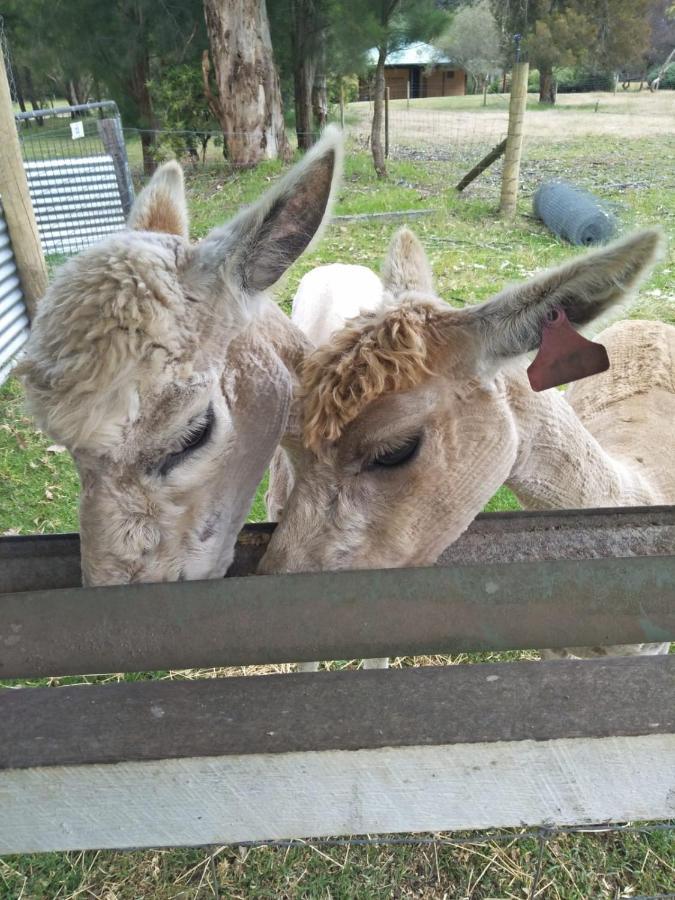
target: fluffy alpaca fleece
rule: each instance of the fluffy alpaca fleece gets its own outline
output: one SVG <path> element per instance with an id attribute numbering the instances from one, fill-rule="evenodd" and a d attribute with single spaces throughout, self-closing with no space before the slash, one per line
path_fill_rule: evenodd
<path id="1" fill-rule="evenodd" d="M 318 348 L 303 364 L 301 379 L 301 397 L 303 404 L 305 445 L 318 453 L 324 443 L 332 443 L 340 437 L 346 425 L 381 394 L 407 390 L 421 383 L 433 374 L 432 361 L 444 344 L 442 326 L 443 312 L 436 303 L 408 301 L 391 311 L 378 311 L 352 319 L 326 346 Z"/>
<path id="2" fill-rule="evenodd" d="M 648 273 L 661 250 L 660 233 L 649 229 L 505 290 L 482 306 L 461 310 L 451 309 L 417 290 L 410 258 L 389 263 L 384 271 L 402 273 L 403 290 L 395 283 L 384 283 L 399 304 L 353 322 L 305 361 L 301 402 L 305 441 L 290 456 L 292 490 L 259 571 L 266 572 L 429 565 L 462 533 L 503 483 L 508 484 L 526 508 L 564 508 L 675 503 L 675 327 L 656 322 L 620 322 L 598 335 L 611 357 L 610 371 L 575 384 L 565 395 L 554 389 L 534 394 L 527 381 L 525 353 L 538 345 L 544 325 L 554 310 L 562 309 L 574 325 L 589 323 L 626 297 Z M 666 644 L 603 648 L 570 648 L 572 654 L 663 652 Z M 389 254 L 411 254 L 414 238 L 407 231 L 395 237 Z M 386 458 L 404 451 L 403 457 L 391 464 Z M 419 258 L 419 244 L 411 258 Z"/>
<path id="3" fill-rule="evenodd" d="M 41 428 L 72 450 L 116 446 L 123 437 L 123 427 L 133 423 L 140 412 L 140 394 L 147 395 L 158 381 L 178 379 L 185 382 L 208 366 L 199 340 L 210 318 L 208 310 L 186 300 L 180 275 L 188 268 L 193 250 L 180 239 L 148 232 L 127 231 L 106 241 L 104 253 L 99 244 L 69 261 L 61 268 L 39 308 L 27 354 L 18 371 L 25 381 L 29 407 Z M 247 322 L 243 316 L 240 321 L 227 323 L 241 329 Z"/>
<path id="4" fill-rule="evenodd" d="M 302 388 L 300 380 L 304 365 L 314 348 L 321 348 L 328 343 L 334 334 L 359 317 L 381 312 L 392 299 L 383 289 L 382 280 L 371 270 L 361 265 L 331 264 L 307 272 L 301 280 L 292 303 L 291 324 L 296 340 L 296 352 L 290 360 L 290 368 L 294 385 L 292 405 L 287 428 L 282 444 L 275 453 L 270 467 L 269 488 L 265 498 L 269 521 L 278 521 L 292 487 L 293 477 L 289 456 L 301 452 L 302 412 Z M 299 338 L 303 346 L 297 344 Z M 287 338 L 290 346 L 290 333 Z"/>
<path id="5" fill-rule="evenodd" d="M 292 390 L 291 370 L 305 351 L 302 340 L 264 293 L 319 234 L 336 188 L 341 163 L 341 138 L 330 128 L 309 154 L 256 203 L 194 245 L 190 244 L 182 172 L 175 162 L 161 167 L 134 204 L 127 230 L 103 240 L 65 265 L 41 302 L 21 368 L 28 404 L 40 426 L 72 452 L 81 480 L 80 517 L 83 577 L 88 584 L 222 577 L 232 558 L 236 538 L 259 483 L 286 426 Z"/>

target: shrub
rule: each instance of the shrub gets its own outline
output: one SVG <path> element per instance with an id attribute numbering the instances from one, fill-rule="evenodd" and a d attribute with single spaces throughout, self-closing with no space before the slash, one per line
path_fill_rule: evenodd
<path id="1" fill-rule="evenodd" d="M 593 91 L 614 91 L 614 77 L 612 73 L 596 72 L 581 68 L 561 68 L 555 71 L 558 93 L 571 93 Z"/>
<path id="2" fill-rule="evenodd" d="M 220 131 L 220 126 L 211 113 L 204 95 L 201 69 L 197 64 L 191 65 L 182 64 L 170 68 L 156 81 L 150 81 L 149 86 L 155 107 L 168 133 L 161 135 L 155 152 L 158 158 L 166 158 L 170 150 L 178 157 L 188 154 L 195 163 L 201 154 L 202 162 L 206 154 L 206 149 L 212 133 Z"/>

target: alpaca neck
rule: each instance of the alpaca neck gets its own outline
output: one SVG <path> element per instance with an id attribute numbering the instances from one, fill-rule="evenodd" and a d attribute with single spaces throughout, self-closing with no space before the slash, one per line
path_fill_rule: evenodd
<path id="1" fill-rule="evenodd" d="M 519 438 L 517 460 L 507 482 L 525 508 L 534 509 L 553 509 L 641 505 L 653 502 L 652 493 L 643 477 L 625 463 L 610 456 L 587 429 L 561 393 L 555 389 L 538 393 L 532 392 L 524 372 L 512 375 L 509 381 L 512 408 Z"/>

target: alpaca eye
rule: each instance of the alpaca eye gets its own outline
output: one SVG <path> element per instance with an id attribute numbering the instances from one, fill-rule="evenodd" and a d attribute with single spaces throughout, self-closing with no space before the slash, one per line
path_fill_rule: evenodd
<path id="1" fill-rule="evenodd" d="M 191 425 L 190 430 L 181 442 L 181 449 L 179 453 L 184 454 L 194 450 L 206 443 L 210 436 L 213 427 L 214 417 L 213 405 L 209 404 L 202 421 L 195 425 Z"/>
<path id="2" fill-rule="evenodd" d="M 164 476 L 189 455 L 207 443 L 212 433 L 215 420 L 213 405 L 210 403 L 204 414 L 190 424 L 189 429 L 181 441 L 180 449 L 166 456 L 158 469 L 160 475 Z"/>
<path id="3" fill-rule="evenodd" d="M 420 444 L 421 436 L 417 435 L 408 439 L 400 446 L 392 450 L 380 453 L 371 461 L 370 466 L 372 468 L 382 467 L 389 468 L 399 466 L 413 458 Z"/>

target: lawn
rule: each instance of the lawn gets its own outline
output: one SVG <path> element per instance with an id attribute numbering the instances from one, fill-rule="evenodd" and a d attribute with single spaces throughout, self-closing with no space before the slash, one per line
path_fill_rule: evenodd
<path id="1" fill-rule="evenodd" d="M 523 190 L 517 222 L 506 225 L 495 215 L 499 170 L 490 171 L 461 197 L 451 188 L 472 161 L 462 154 L 443 160 L 420 148 L 390 162 L 387 182 L 377 182 L 367 153 L 350 154 L 336 211 L 338 217 L 316 249 L 293 267 L 275 293 L 286 310 L 301 276 L 313 266 L 333 261 L 357 262 L 377 268 L 393 231 L 404 219 L 347 220 L 338 218 L 374 212 L 426 210 L 429 214 L 409 220 L 430 255 L 440 296 L 458 306 L 482 301 L 510 281 L 522 279 L 577 252 L 557 239 L 530 215 L 532 192 L 543 178 L 563 174 L 592 189 L 612 205 L 623 229 L 659 223 L 670 237 L 669 257 L 645 286 L 631 315 L 675 322 L 674 266 L 675 198 L 673 144 L 654 137 L 630 140 L 605 135 L 566 140 L 552 156 L 548 144 L 529 142 L 523 165 Z M 448 836 L 442 845 L 326 846 L 319 843 L 297 847 L 221 848 L 30 855 L 0 859 L 0 899 L 20 898 L 196 898 L 213 896 L 216 881 L 221 897 L 264 898 L 524 898 L 530 894 L 540 846 L 534 838 L 519 839 L 515 831 L 511 839 L 499 842 L 477 835 L 473 844 L 461 843 L 466 836 Z M 675 893 L 675 858 L 672 832 L 659 830 L 646 834 L 559 834 L 547 841 L 541 860 L 541 876 L 536 897 L 575 900 Z M 0 533 L 63 532 L 77 528 L 77 478 L 67 453 L 33 428 L 22 410 L 21 388 L 12 378 L 0 391 Z M 187 171 L 193 236 L 200 237 L 254 198 L 280 175 L 281 167 L 273 162 L 247 172 L 231 172 L 213 158 L 205 170 Z M 515 498 L 504 488 L 490 504 L 491 509 L 514 508 Z M 230 669 L 204 672 L 160 673 L 148 677 L 184 677 L 227 675 Z M 251 514 L 252 522 L 265 519 L 260 491 Z M 446 664 L 446 657 L 424 658 L 425 664 Z M 411 665 L 413 659 L 396 659 L 395 665 Z"/>

